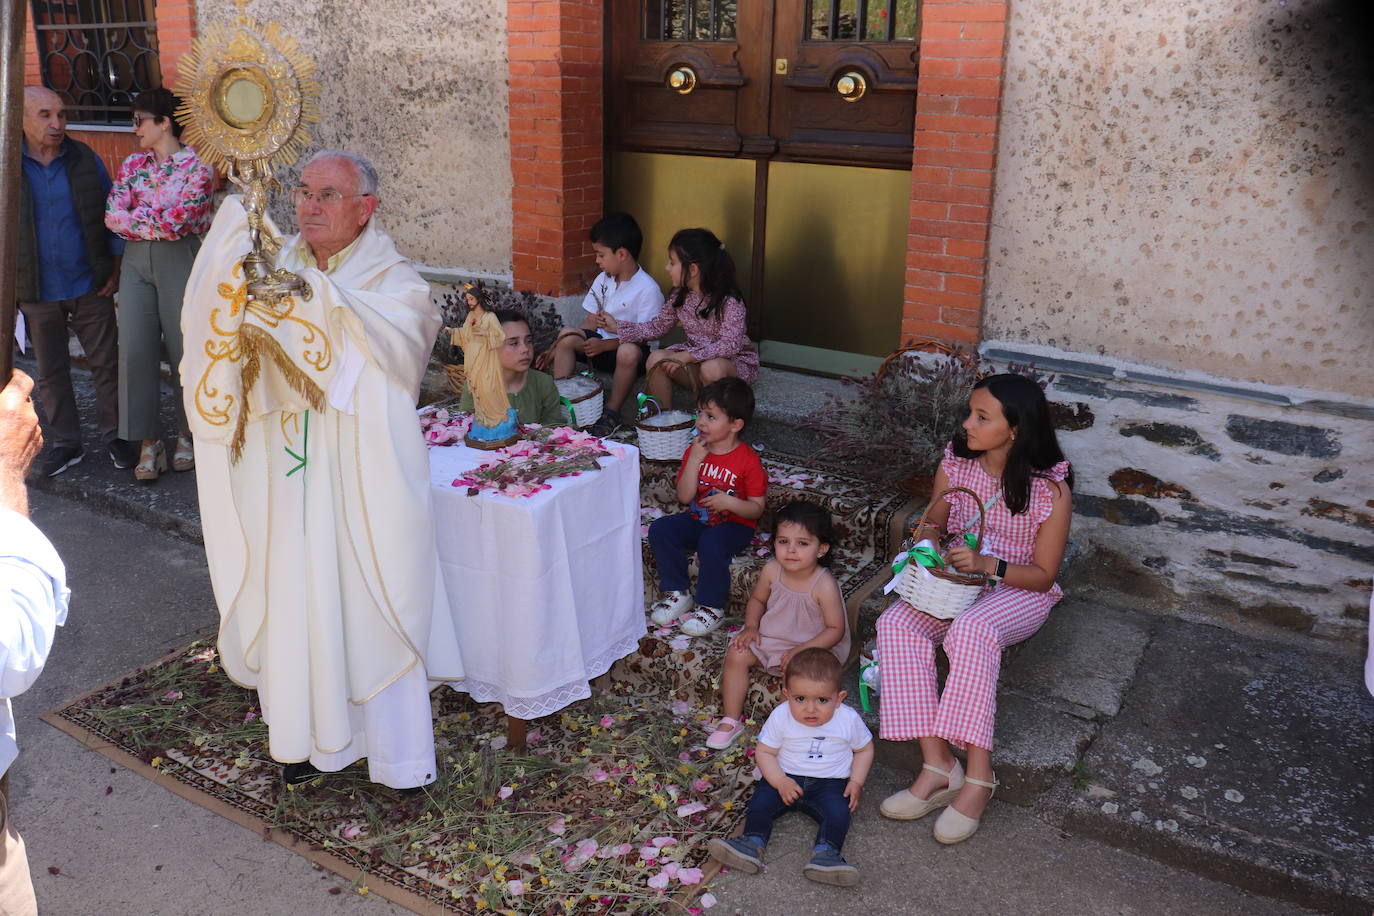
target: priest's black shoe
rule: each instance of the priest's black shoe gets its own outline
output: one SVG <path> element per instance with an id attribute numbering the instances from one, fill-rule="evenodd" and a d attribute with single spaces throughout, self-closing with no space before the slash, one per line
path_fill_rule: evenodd
<path id="1" fill-rule="evenodd" d="M 284 764 L 282 773 L 283 781 L 287 786 L 295 786 L 300 785 L 327 774 L 314 766 L 308 761 Z"/>

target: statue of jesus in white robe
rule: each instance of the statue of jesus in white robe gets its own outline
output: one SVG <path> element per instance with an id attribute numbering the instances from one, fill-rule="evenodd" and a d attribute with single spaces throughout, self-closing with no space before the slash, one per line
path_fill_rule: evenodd
<path id="1" fill-rule="evenodd" d="M 366 756 L 371 780 L 401 789 L 427 784 L 437 774 L 428 681 L 464 677 L 436 557 L 427 454 L 414 412 L 420 381 L 442 320 L 425 282 L 370 217 L 375 198 L 355 239 L 324 265 L 303 236 L 286 238 L 276 264 L 302 276 L 314 294 L 266 304 L 247 298 L 240 263 L 250 247 L 246 215 L 237 196 L 223 203 L 195 264 L 186 292 L 183 323 L 187 352 L 180 368 L 195 446 L 202 524 L 212 583 L 221 616 L 219 648 L 224 669 L 235 682 L 258 690 L 273 759 L 334 772 Z M 325 193 L 307 205 L 348 203 Z"/>

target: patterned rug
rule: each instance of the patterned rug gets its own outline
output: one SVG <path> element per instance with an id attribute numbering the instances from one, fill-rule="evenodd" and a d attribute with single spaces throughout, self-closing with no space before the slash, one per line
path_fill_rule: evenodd
<path id="1" fill-rule="evenodd" d="M 702 912 L 715 903 L 702 889 L 714 872 L 704 854 L 707 840 L 735 829 L 755 776 L 752 753 L 743 740 L 727 753 L 704 749 L 704 725 L 714 710 L 726 630 L 695 641 L 661 628 L 613 668 L 609 689 L 531 725 L 527 757 L 504 753 L 506 718 L 498 705 L 473 703 L 467 696 L 442 687 L 431 694 L 440 772 L 434 785 L 405 794 L 368 782 L 364 764 L 289 791 L 281 787 L 279 766 L 270 759 L 255 693 L 233 685 L 220 669 L 214 647 L 198 643 L 77 699 L 43 718 L 97 750 L 174 792 L 265 835 L 354 882 L 358 893 L 376 893 L 419 913 L 620 914 Z M 810 498 L 831 507 L 841 534 L 836 572 L 855 621 L 858 604 L 880 583 L 912 506 L 905 496 L 884 496 L 849 471 L 774 453 L 764 453 L 770 477 L 769 512 L 791 499 Z M 645 462 L 642 486 L 645 518 L 675 510 L 670 491 L 675 467 Z M 739 614 L 768 547 L 761 536 L 733 567 L 732 609 Z M 757 717 L 778 701 L 776 679 L 759 678 L 750 694 L 750 712 Z M 645 568 L 649 589 L 655 580 L 651 561 Z"/>
<path id="2" fill-rule="evenodd" d="M 443 687 L 431 694 L 440 767 L 437 781 L 419 792 L 397 792 L 368 781 L 364 763 L 300 787 L 283 789 L 279 766 L 269 758 L 255 693 L 233 685 L 219 668 L 214 648 L 197 643 L 44 716 L 45 720 L 167 789 L 264 835 L 355 882 L 357 892 L 378 894 L 419 913 L 615 914 L 700 912 L 714 903 L 710 895 L 696 896 L 713 873 L 704 854 L 708 839 L 733 831 L 754 778 L 752 750 L 706 751 L 702 722 L 688 706 L 623 684 L 533 724 L 528 735 L 529 754 L 519 757 L 504 753 L 506 717 L 496 704 L 479 705 Z"/>

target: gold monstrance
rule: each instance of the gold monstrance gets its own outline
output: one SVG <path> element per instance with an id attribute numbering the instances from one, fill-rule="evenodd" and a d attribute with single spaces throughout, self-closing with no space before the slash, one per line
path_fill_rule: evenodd
<path id="1" fill-rule="evenodd" d="M 192 51 L 181 60 L 176 90 L 183 100 L 175 115 L 185 128 L 185 137 L 204 161 L 224 171 L 243 192 L 252 248 L 243 263 L 248 294 L 255 299 L 272 300 L 294 295 L 309 299 L 312 291 L 302 278 L 286 269 L 271 269 L 281 243 L 265 221 L 269 191 L 282 189 L 274 174 L 293 163 L 312 138 L 307 125 L 319 120 L 314 61 L 275 23 L 261 24 L 245 12 L 247 0 L 238 0 L 238 15 L 232 23 L 213 23 L 196 39 Z"/>

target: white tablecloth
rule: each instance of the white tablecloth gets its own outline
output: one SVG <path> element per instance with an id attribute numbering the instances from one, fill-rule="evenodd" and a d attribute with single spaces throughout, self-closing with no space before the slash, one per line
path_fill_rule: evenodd
<path id="1" fill-rule="evenodd" d="M 431 447 L 429 455 L 440 564 L 466 674 L 465 680 L 451 684 L 481 702 L 501 702 L 507 714 L 526 720 L 547 715 L 590 695 L 590 680 L 606 672 L 616 660 L 632 652 L 646 631 L 640 533 L 639 454 L 633 446 L 612 444 L 620 455 L 600 459 L 602 470 L 550 481 L 552 488 L 530 497 L 509 497 L 486 491 L 471 497 L 451 482 L 492 454 L 461 446 Z"/>

